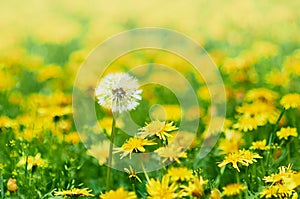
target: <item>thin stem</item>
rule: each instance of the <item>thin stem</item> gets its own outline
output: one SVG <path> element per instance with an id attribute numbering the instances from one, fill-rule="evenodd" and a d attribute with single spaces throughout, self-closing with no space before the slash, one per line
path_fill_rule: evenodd
<path id="1" fill-rule="evenodd" d="M 280 114 L 276 122 L 274 127 L 273 132 L 271 132 L 269 136 L 268 145 L 270 148 L 267 155 L 266 160 L 266 164 L 268 168 L 269 166 L 270 156 L 273 151 L 271 145 L 273 143 L 274 139 L 274 135 L 278 129 L 279 123 L 281 119 L 282 118 L 284 113 L 285 113 L 285 109 L 283 109 Z"/>
<path id="2" fill-rule="evenodd" d="M 239 173 L 238 172 L 234 172 L 236 173 L 236 177 L 237 183 L 241 184 L 240 183 Z M 238 199 L 242 199 L 242 198 L 240 193 L 238 197 L 240 198 Z"/>
<path id="3" fill-rule="evenodd" d="M 288 162 L 290 165 L 291 161 L 291 142 L 288 142 L 287 146 L 288 152 Z"/>
<path id="4" fill-rule="evenodd" d="M 1 175 L 0 179 L 1 193 L 1 199 L 4 199 L 4 189 L 3 180 L 3 176 Z"/>
<path id="5" fill-rule="evenodd" d="M 149 177 L 145 169 L 144 165 L 142 161 L 140 161 L 141 163 L 142 168 L 147 181 L 147 182 L 151 182 L 150 181 Z"/>
<path id="6" fill-rule="evenodd" d="M 110 178 L 111 174 L 112 158 L 112 152 L 114 143 L 114 139 L 115 133 L 116 127 L 115 129 L 116 123 L 114 116 L 113 118 L 111 132 L 111 136 L 109 150 L 108 165 L 107 170 L 106 187 L 106 191 L 109 191 L 110 187 Z"/>

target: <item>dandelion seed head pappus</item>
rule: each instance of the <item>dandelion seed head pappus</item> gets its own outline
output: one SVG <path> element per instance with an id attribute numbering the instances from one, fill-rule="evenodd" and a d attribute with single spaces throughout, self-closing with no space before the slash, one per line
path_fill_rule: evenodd
<path id="1" fill-rule="evenodd" d="M 107 75 L 102 79 L 98 85 L 95 90 L 95 94 L 97 98 L 99 104 L 105 108 L 112 110 L 112 112 L 116 112 L 121 113 L 125 111 L 129 111 L 135 109 L 139 104 L 138 100 L 141 100 L 141 95 L 142 91 L 139 87 L 138 81 L 134 77 L 129 75 L 125 73 L 114 73 Z"/>

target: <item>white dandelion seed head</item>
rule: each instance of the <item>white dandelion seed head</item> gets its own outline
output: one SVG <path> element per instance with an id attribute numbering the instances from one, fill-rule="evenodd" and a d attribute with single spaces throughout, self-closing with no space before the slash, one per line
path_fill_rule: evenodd
<path id="1" fill-rule="evenodd" d="M 133 77 L 125 73 L 115 73 L 107 75 L 102 79 L 98 85 L 95 90 L 95 94 L 98 100 L 99 105 L 112 110 L 112 112 L 116 112 L 120 113 L 131 110 L 135 109 L 139 104 L 138 100 L 141 100 L 141 95 L 142 91 L 139 87 L 138 80 Z"/>

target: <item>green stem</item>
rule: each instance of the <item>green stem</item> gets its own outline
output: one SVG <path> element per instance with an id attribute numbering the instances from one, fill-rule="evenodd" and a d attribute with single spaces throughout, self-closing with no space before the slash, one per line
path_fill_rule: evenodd
<path id="1" fill-rule="evenodd" d="M 239 173 L 238 172 L 234 172 L 236 173 L 236 177 L 237 183 L 241 184 L 240 183 Z M 242 199 L 242 198 L 240 193 L 238 197 L 240 198 L 238 199 Z"/>
<path id="2" fill-rule="evenodd" d="M 148 175 L 145 169 L 144 165 L 142 161 L 141 162 L 140 160 L 141 164 L 145 177 L 148 183 L 149 182 L 150 182 L 149 176 Z"/>
<path id="3" fill-rule="evenodd" d="M 109 150 L 108 165 L 107 170 L 106 187 L 106 191 L 109 191 L 110 187 L 110 178 L 111 174 L 112 158 L 112 152 L 114 143 L 114 139 L 116 127 L 116 122 L 114 116 L 113 118 L 111 132 L 111 136 Z"/>
<path id="4" fill-rule="evenodd" d="M 0 179 L 1 193 L 1 199 L 4 199 L 4 189 L 3 180 L 3 176 L 1 175 Z"/>
<path id="5" fill-rule="evenodd" d="M 280 121 L 283 116 L 284 112 L 285 114 L 285 109 L 283 109 L 280 114 L 275 124 L 273 131 L 270 133 L 268 142 L 268 146 L 270 147 L 269 151 L 267 155 L 266 162 L 267 167 L 269 168 L 270 156 L 273 151 L 271 145 L 273 143 L 274 139 L 274 134 L 277 132 L 279 124 Z"/>
<path id="6" fill-rule="evenodd" d="M 291 142 L 289 141 L 287 145 L 288 153 L 288 164 L 292 163 L 291 162 Z"/>

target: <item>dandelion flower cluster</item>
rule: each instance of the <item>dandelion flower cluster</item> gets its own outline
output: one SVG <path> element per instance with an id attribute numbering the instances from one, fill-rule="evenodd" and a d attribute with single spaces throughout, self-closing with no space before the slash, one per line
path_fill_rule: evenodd
<path id="1" fill-rule="evenodd" d="M 133 77 L 125 73 L 116 73 L 114 74 L 109 74 L 102 79 L 95 90 L 95 94 L 97 98 L 100 105 L 104 107 L 112 110 L 112 112 L 116 112 L 120 113 L 131 110 L 135 109 L 138 105 L 138 100 L 141 100 L 141 95 L 142 91 L 139 87 L 137 80 Z"/>

